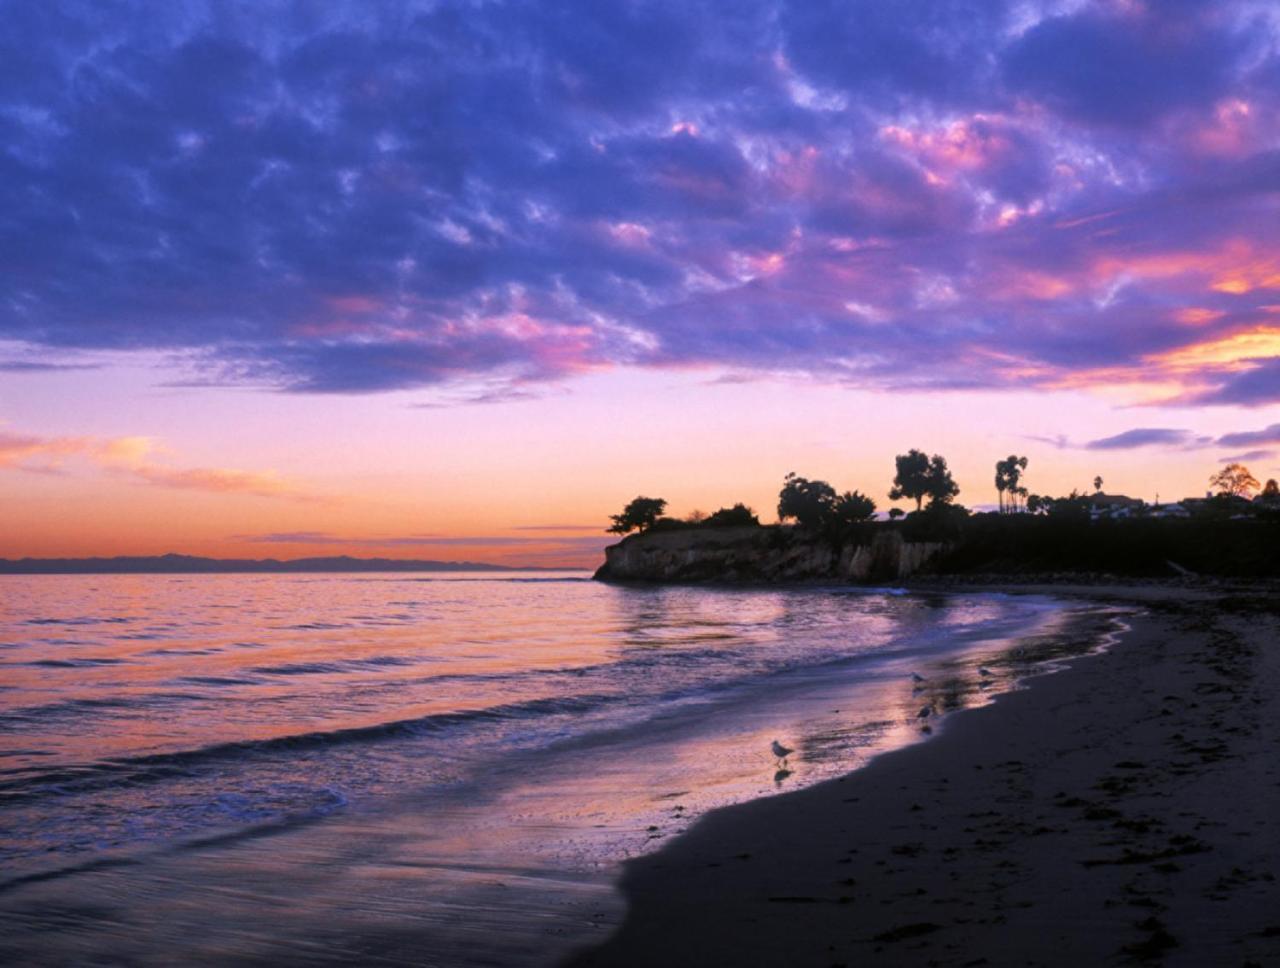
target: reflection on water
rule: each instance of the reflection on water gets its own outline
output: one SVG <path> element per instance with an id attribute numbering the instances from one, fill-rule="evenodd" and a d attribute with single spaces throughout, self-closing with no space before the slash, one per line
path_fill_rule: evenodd
<path id="1" fill-rule="evenodd" d="M 50 964 L 101 959 L 138 963 L 257 961 L 539 965 L 607 930 L 619 915 L 610 883 L 619 861 L 676 835 L 710 807 L 805 785 L 852 769 L 876 753 L 918 739 L 951 711 L 979 703 L 1049 660 L 1090 648 L 1112 618 L 1031 598 L 914 596 L 822 590 L 619 589 L 568 576 L 70 576 L 2 579 L 0 607 L 0 956 L 7 962 Z M 769 747 L 775 737 L 796 750 L 780 764 Z"/>

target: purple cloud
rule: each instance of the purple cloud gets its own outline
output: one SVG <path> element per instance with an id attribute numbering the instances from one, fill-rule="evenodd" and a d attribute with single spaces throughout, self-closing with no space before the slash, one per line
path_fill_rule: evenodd
<path id="1" fill-rule="evenodd" d="M 1249 406 L 1264 406 L 1280 402 L 1280 357 L 1257 362 L 1252 368 L 1224 378 L 1216 388 L 1194 396 L 1190 401 L 1202 404 L 1219 404 Z"/>
<path id="2" fill-rule="evenodd" d="M 1273 444 L 1280 445 L 1280 422 L 1257 431 L 1236 432 L 1223 435 L 1217 439 L 1217 443 L 1222 446 L 1235 447 L 1247 447 Z"/>
<path id="3" fill-rule="evenodd" d="M 602 526 L 589 529 L 595 534 L 589 535 L 504 536 L 476 535 L 340 536 L 325 532 L 305 531 L 231 535 L 233 539 L 256 544 L 295 544 L 337 546 L 356 546 L 370 548 L 407 547 L 511 548 L 515 549 L 549 547 L 566 551 L 598 551 L 611 542 Z"/>
<path id="4" fill-rule="evenodd" d="M 0 338 L 34 349 L 160 350 L 187 364 L 190 385 L 257 385 L 295 393 L 362 393 L 428 387 L 443 402 L 516 399 L 587 369 L 615 366 L 701 366 L 743 374 L 804 373 L 859 386 L 951 389 L 1186 379 L 1198 403 L 1260 405 L 1280 399 L 1274 349 L 1257 354 L 1254 370 L 1175 362 L 1202 344 L 1223 344 L 1269 317 L 1280 275 L 1280 160 L 1271 137 L 1280 121 L 1280 42 L 1275 21 L 1249 2 L 1061 5 L 1043 2 L 760 0 L 731 5 L 691 2 L 401 5 L 259 3 L 250 18 L 209 2 L 23 5 L 8 12 L 0 57 Z"/>
<path id="5" fill-rule="evenodd" d="M 1088 5 L 1070 15 L 1049 17 L 1036 23 L 1003 53 L 1003 66 L 1009 83 L 1065 116 L 1086 122 L 1122 125 L 1146 124 L 1180 108 L 1209 105 L 1232 89 L 1236 68 L 1249 50 L 1245 30 L 1233 22 L 1230 9 L 1216 15 L 1208 4 L 1173 3 L 1154 7 L 1142 5 Z"/>
<path id="6" fill-rule="evenodd" d="M 1094 450 L 1108 450 L 1131 449 L 1152 446 L 1187 448 L 1205 446 L 1212 442 L 1211 438 L 1196 435 L 1186 430 L 1162 428 L 1137 428 L 1109 437 L 1091 441 L 1084 445 L 1085 449 Z"/>
<path id="7" fill-rule="evenodd" d="M 1280 453 L 1274 450 L 1266 449 L 1256 449 L 1228 457 L 1221 458 L 1219 462 L 1224 463 L 1260 461 L 1267 461 L 1275 459 Z"/>

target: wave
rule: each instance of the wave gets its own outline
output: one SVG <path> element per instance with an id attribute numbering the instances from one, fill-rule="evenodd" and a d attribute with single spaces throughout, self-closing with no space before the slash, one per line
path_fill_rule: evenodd
<path id="1" fill-rule="evenodd" d="M 130 661 L 125 659 L 101 657 L 102 658 L 52 659 L 41 659 L 19 664 L 29 666 L 55 668 L 83 668 L 110 665 L 124 664 Z"/>
<path id="2" fill-rule="evenodd" d="M 403 738 L 415 738 L 435 734 L 466 724 L 530 719 L 561 714 L 582 714 L 627 697 L 618 695 L 590 694 L 577 696 L 540 698 L 479 709 L 436 714 L 357 727 L 315 731 L 256 740 L 226 742 L 182 751 L 127 757 L 49 771 L 15 780 L 0 781 L 0 804 L 8 805 L 51 796 L 63 796 L 91 792 L 118 785 L 137 785 L 188 775 L 205 766 L 244 760 L 251 757 Z"/>
<path id="3" fill-rule="evenodd" d="M 246 671 L 256 675 L 289 676 L 315 674 L 339 674 L 354 671 L 367 671 L 381 668 L 409 666 L 419 664 L 420 660 L 408 657 L 389 655 L 358 659 L 339 660 L 330 662 L 305 662 L 253 667 Z"/>
<path id="4" fill-rule="evenodd" d="M 47 625 L 59 625 L 86 626 L 104 624 L 122 624 L 130 622 L 133 618 L 122 616 L 108 616 L 104 617 L 88 616 L 80 616 L 71 618 L 39 617 L 27 619 L 23 624 L 40 626 Z"/>

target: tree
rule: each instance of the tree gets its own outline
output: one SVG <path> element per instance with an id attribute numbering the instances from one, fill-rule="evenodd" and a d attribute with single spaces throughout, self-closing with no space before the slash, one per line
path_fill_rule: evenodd
<path id="1" fill-rule="evenodd" d="M 939 455 L 933 455 L 930 459 L 929 467 L 926 479 L 926 493 L 930 498 L 930 509 L 941 508 L 949 505 L 960 489 L 953 479 L 945 459 Z"/>
<path id="2" fill-rule="evenodd" d="M 1267 480 L 1260 495 L 1260 500 L 1269 504 L 1280 504 L 1280 484 L 1277 483 L 1276 479 L 1272 478 Z"/>
<path id="3" fill-rule="evenodd" d="M 896 472 L 892 487 L 888 495 L 891 500 L 909 499 L 916 501 L 916 510 L 920 511 L 924 497 L 929 496 L 930 460 L 925 453 L 917 449 L 912 449 L 905 455 L 899 455 L 895 458 Z"/>
<path id="4" fill-rule="evenodd" d="M 895 507 L 888 510 L 888 514 L 890 519 L 895 521 L 900 518 L 903 517 L 904 513 L 900 508 Z"/>
<path id="5" fill-rule="evenodd" d="M 1103 485 L 1103 478 L 1100 476 L 1095 476 L 1093 483 L 1096 492 L 1101 492 Z"/>
<path id="6" fill-rule="evenodd" d="M 631 501 L 620 514 L 611 516 L 614 525 L 607 529 L 607 533 L 626 534 L 633 530 L 645 531 L 652 527 L 665 510 L 667 502 L 663 499 L 657 499 L 640 496 Z"/>
<path id="7" fill-rule="evenodd" d="M 836 519 L 842 523 L 854 524 L 870 520 L 875 516 L 876 506 L 874 500 L 858 491 L 844 493 L 837 498 L 833 506 L 833 511 Z"/>
<path id="8" fill-rule="evenodd" d="M 1073 489 L 1069 496 L 1058 498 L 1033 494 L 1027 498 L 1026 507 L 1030 513 L 1044 515 L 1059 519 L 1083 520 L 1088 518 L 1091 499 Z"/>
<path id="9" fill-rule="evenodd" d="M 995 485 L 998 491 L 1000 512 L 1015 512 L 1019 509 L 1018 498 L 1027 496 L 1027 488 L 1020 486 L 1021 475 L 1028 463 L 1028 458 L 1011 455 L 1005 460 L 996 462 Z M 1011 494 L 1011 501 L 1007 506 L 1004 498 L 1007 491 Z"/>
<path id="10" fill-rule="evenodd" d="M 835 491 L 827 482 L 818 480 L 811 481 L 792 473 L 787 474 L 779 496 L 778 513 L 779 519 L 795 518 L 802 527 L 812 528 L 820 526 L 830 518 L 837 496 Z"/>
<path id="11" fill-rule="evenodd" d="M 704 522 L 706 526 L 718 527 L 759 525 L 758 517 L 751 508 L 741 503 L 737 503 L 729 508 L 721 508 L 706 518 Z"/>
<path id="12" fill-rule="evenodd" d="M 1211 486 L 1218 487 L 1220 495 L 1228 495 L 1240 497 L 1247 497 L 1249 493 L 1259 487 L 1259 483 L 1243 464 L 1233 462 L 1229 464 L 1210 478 Z"/>

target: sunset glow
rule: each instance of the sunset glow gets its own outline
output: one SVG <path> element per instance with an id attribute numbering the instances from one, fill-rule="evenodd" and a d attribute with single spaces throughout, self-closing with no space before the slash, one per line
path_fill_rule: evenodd
<path id="1" fill-rule="evenodd" d="M 1210 473 L 1243 450 L 1232 441 L 1280 423 L 1280 28 L 1270 3 L 926 3 L 910 17 L 890 5 L 769 2 L 738 4 L 581 4 L 572 13 L 538 4 L 323 4 L 286 17 L 210 4 L 20 6 L 7 18 L 0 279 L 0 557 L 189 553 L 253 558 L 338 554 L 579 566 L 598 564 L 609 516 L 637 493 L 662 494 L 677 516 L 745 501 L 770 520 L 783 474 L 791 470 L 868 492 L 886 509 L 894 455 L 914 446 L 947 455 L 967 506 L 993 505 L 992 462 L 1012 452 L 1028 455 L 1032 491 L 1063 494 L 1092 480 L 1148 500 L 1204 494 Z M 1258 479 L 1280 475 L 1280 439 L 1248 449 Z"/>

